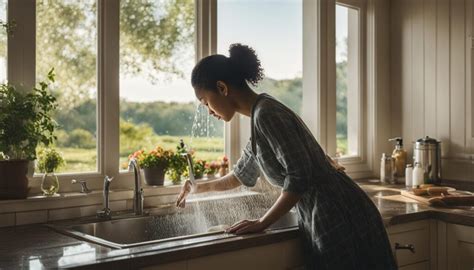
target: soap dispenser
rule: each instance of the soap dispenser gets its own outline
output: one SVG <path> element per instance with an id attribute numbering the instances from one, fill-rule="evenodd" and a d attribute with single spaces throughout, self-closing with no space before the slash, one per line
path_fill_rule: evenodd
<path id="1" fill-rule="evenodd" d="M 398 177 L 404 177 L 405 175 L 405 169 L 407 157 L 407 152 L 404 150 L 403 145 L 403 139 L 400 137 L 395 137 L 397 138 L 392 138 L 388 140 L 391 141 L 395 141 L 396 143 L 395 148 L 392 153 L 392 157 L 395 161 L 395 176 Z"/>

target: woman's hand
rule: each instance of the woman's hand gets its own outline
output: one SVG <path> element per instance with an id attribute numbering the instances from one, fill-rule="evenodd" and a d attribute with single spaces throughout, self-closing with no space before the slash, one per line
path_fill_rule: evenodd
<path id="1" fill-rule="evenodd" d="M 176 202 L 176 206 L 184 209 L 185 205 L 186 198 L 191 191 L 192 189 L 192 184 L 190 180 L 186 180 L 182 187 L 180 194 L 179 194 Z"/>
<path id="2" fill-rule="evenodd" d="M 261 232 L 267 228 L 270 225 L 263 222 L 259 219 L 255 219 L 257 220 L 242 220 L 236 223 L 226 230 L 226 233 L 232 233 L 239 234 L 252 233 Z"/>
<path id="3" fill-rule="evenodd" d="M 326 156 L 326 157 L 330 164 L 338 171 L 343 171 L 341 172 L 345 171 L 345 167 L 344 167 L 327 155 Z"/>

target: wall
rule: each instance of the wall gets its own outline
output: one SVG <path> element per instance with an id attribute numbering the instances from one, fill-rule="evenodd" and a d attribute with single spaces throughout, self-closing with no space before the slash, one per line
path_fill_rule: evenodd
<path id="1" fill-rule="evenodd" d="M 472 74 L 472 28 L 473 0 L 390 0 L 391 24 L 390 28 L 391 110 L 392 121 L 391 136 L 402 135 L 409 150 L 410 162 L 413 148 L 412 142 L 426 135 L 442 140 L 443 179 L 474 181 L 474 120 L 472 107 L 474 96 L 471 82 Z"/>

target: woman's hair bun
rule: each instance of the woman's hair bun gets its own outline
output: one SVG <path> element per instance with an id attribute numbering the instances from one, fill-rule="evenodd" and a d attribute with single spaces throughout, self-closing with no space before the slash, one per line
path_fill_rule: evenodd
<path id="1" fill-rule="evenodd" d="M 238 43 L 234 43 L 236 44 L 231 44 L 229 50 L 230 60 L 236 72 L 240 74 L 244 80 L 253 85 L 256 86 L 259 81 L 263 79 L 264 76 L 260 61 L 257 56 L 255 50 L 248 46 Z"/>

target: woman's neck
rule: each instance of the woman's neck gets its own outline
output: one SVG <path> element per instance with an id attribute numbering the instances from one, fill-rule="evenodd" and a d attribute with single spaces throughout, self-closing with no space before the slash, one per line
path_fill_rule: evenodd
<path id="1" fill-rule="evenodd" d="M 236 102 L 236 112 L 249 117 L 251 116 L 253 106 L 257 100 L 258 96 L 259 95 L 252 90 L 252 89 L 248 88 L 246 89 L 242 89 L 238 91 L 234 91 L 236 96 L 234 97 Z"/>

